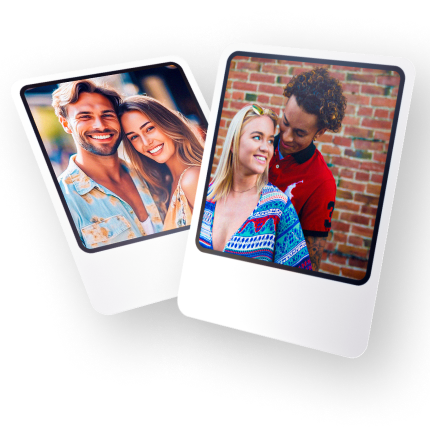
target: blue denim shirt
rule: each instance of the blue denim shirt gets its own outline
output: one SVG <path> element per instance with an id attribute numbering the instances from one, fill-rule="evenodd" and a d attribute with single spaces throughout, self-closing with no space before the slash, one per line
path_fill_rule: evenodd
<path id="1" fill-rule="evenodd" d="M 94 181 L 77 166 L 74 160 L 77 155 L 73 155 L 70 159 L 68 167 L 58 178 L 59 183 L 82 242 L 86 248 L 93 249 L 98 247 L 120 242 L 134 238 L 145 236 L 141 223 L 130 205 L 110 190 Z M 155 203 L 146 183 L 139 178 L 133 168 L 127 166 L 125 162 L 121 160 L 121 165 L 130 176 L 133 181 L 153 224 L 155 233 L 162 231 L 163 225 L 159 210 Z"/>

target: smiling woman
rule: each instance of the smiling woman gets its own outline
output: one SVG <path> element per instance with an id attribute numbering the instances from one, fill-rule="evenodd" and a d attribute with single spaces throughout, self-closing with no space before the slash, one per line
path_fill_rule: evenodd
<path id="1" fill-rule="evenodd" d="M 156 195 L 168 205 L 167 212 L 164 223 L 164 231 L 184 226 L 190 225 L 195 196 L 203 151 L 203 143 L 190 124 L 183 116 L 167 108 L 155 99 L 147 96 L 133 96 L 128 98 L 120 105 L 119 114 L 123 130 L 123 140 L 125 151 L 135 169 L 149 185 L 152 193 Z"/>
<path id="2" fill-rule="evenodd" d="M 245 107 L 236 114 L 229 127 L 218 167 L 208 191 L 200 234 L 199 242 L 202 247 L 247 258 L 253 258 L 288 266 L 311 270 L 311 264 L 306 244 L 297 214 L 289 198 L 277 188 L 268 183 L 268 166 L 274 152 L 274 136 L 277 123 L 277 118 L 273 111 L 254 105 Z"/>

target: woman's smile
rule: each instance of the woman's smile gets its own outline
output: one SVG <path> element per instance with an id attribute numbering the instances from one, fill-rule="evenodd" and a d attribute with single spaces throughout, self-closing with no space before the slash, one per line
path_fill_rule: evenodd
<path id="1" fill-rule="evenodd" d="M 125 134 L 132 145 L 138 152 L 150 158 L 159 163 L 166 163 L 176 152 L 174 141 L 163 132 L 143 113 L 139 111 L 131 111 L 123 114 L 121 118 L 121 123 Z"/>

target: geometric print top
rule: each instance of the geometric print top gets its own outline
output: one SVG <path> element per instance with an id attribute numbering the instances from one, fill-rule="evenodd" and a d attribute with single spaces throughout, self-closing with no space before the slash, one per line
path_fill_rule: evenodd
<path id="1" fill-rule="evenodd" d="M 263 189 L 256 207 L 249 217 L 227 242 L 223 252 L 229 253 L 239 256 L 247 257 L 303 269 L 312 270 L 311 263 L 302 229 L 296 212 L 289 198 L 276 187 L 269 183 Z M 207 198 L 204 212 L 199 241 L 200 245 L 205 248 L 213 249 L 212 238 L 212 231 L 216 202 Z"/>

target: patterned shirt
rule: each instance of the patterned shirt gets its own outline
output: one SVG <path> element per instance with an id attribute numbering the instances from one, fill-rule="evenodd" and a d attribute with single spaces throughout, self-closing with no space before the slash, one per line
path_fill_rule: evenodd
<path id="1" fill-rule="evenodd" d="M 172 195 L 168 210 L 165 217 L 164 226 L 164 231 L 190 225 L 192 216 L 192 212 L 185 194 L 181 186 L 181 182 L 182 178 L 185 173 L 190 167 L 183 171 L 178 181 L 178 185 Z"/>
<path id="2" fill-rule="evenodd" d="M 73 155 L 70 159 L 68 167 L 58 178 L 60 186 L 82 242 L 85 247 L 91 249 L 146 235 L 139 219 L 130 205 L 110 190 L 96 182 L 84 173 L 76 164 L 74 160 L 77 155 Z M 146 183 L 141 180 L 133 169 L 128 167 L 125 162 L 121 160 L 121 167 L 130 175 L 137 189 L 154 227 L 154 232 L 162 232 L 163 226 L 160 214 Z"/>
<path id="3" fill-rule="evenodd" d="M 278 264 L 312 270 L 311 263 L 304 237 L 296 211 L 287 196 L 276 187 L 269 183 L 263 189 L 256 207 L 253 212 L 226 244 L 223 252 L 257 259 L 265 261 L 272 261 Z M 207 198 L 200 234 L 199 244 L 204 248 L 213 249 L 212 232 L 216 201 Z"/>

